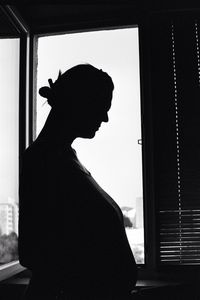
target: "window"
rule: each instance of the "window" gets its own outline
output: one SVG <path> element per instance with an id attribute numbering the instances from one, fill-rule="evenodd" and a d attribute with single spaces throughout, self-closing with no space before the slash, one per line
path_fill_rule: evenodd
<path id="1" fill-rule="evenodd" d="M 99 68 L 104 70 L 110 74 L 113 79 L 115 86 L 112 108 L 109 112 L 109 123 L 103 124 L 93 140 L 89 140 L 77 139 L 72 146 L 76 149 L 79 158 L 82 162 L 91 172 L 93 176 L 99 183 L 116 201 L 122 209 L 127 235 L 132 249 L 138 264 L 144 264 L 144 243 L 143 210 L 142 167 L 141 124 L 139 58 L 138 35 L 138 28 L 127 28 L 125 29 L 106 30 L 40 37 L 38 39 L 38 59 L 37 82 L 37 89 L 48 84 L 47 80 L 51 77 L 54 82 L 57 78 L 59 69 L 64 72 L 67 69 L 79 63 L 90 63 Z M 35 134 L 37 136 L 41 129 L 45 121 L 50 109 L 47 103 L 45 103 L 37 93 L 36 119 Z"/>
<path id="2" fill-rule="evenodd" d="M 0 112 L 0 136 L 1 140 L 0 157 L 0 280 L 3 280 L 23 270 L 18 261 L 18 193 L 19 169 L 21 153 L 24 149 L 25 139 L 25 98 L 26 88 L 25 83 L 26 75 L 22 68 L 26 68 L 26 49 L 27 32 L 25 32 L 25 28 L 8 6 L 0 6 L 0 18 L 1 22 L 0 31 L 0 78 L 1 82 L 0 87 L 0 103 L 1 107 Z"/>
<path id="3" fill-rule="evenodd" d="M 200 70 L 199 49 L 200 27 L 199 18 L 187 15 L 179 15 L 168 18 L 159 19 L 159 26 L 156 26 L 156 21 L 153 25 L 151 34 L 152 40 L 151 49 L 152 61 L 157 62 L 151 65 L 153 71 L 152 82 L 152 93 L 154 101 L 153 106 L 154 115 L 155 149 L 155 192 L 158 242 L 158 258 L 159 264 L 163 266 L 170 265 L 200 265 L 200 203 L 199 199 L 200 195 L 200 140 L 199 136 L 200 120 L 200 83 L 199 78 Z"/>
<path id="4" fill-rule="evenodd" d="M 1 105 L 0 114 L 0 137 L 1 141 L 0 156 L 0 266 L 9 263 L 18 259 L 17 243 L 18 227 L 18 178 L 19 136 L 19 55 L 19 38 L 8 39 L 0 39 L 0 60 L 1 64 L 0 73 L 0 79 L 1 83 L 0 88 L 0 107 Z"/>

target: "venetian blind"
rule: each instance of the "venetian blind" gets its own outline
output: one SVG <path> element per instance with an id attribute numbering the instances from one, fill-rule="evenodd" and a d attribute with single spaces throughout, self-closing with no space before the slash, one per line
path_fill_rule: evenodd
<path id="1" fill-rule="evenodd" d="M 155 160 L 155 189 L 158 243 L 159 263 L 163 265 L 167 265 L 200 264 L 200 133 L 200 49 L 200 17 L 188 16 L 179 16 L 173 17 L 166 17 L 161 19 L 152 26 L 150 38 L 151 54 L 151 75 L 152 84 L 154 132 Z"/>

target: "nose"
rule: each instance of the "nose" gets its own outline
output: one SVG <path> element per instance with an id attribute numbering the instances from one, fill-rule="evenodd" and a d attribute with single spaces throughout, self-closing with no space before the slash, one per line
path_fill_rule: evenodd
<path id="1" fill-rule="evenodd" d="M 103 121 L 102 119 L 103 122 L 108 122 L 109 121 L 108 114 L 109 113 L 105 113 L 103 117 Z"/>

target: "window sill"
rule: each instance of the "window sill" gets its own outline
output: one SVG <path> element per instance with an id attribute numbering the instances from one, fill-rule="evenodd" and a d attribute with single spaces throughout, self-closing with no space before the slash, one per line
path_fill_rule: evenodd
<path id="1" fill-rule="evenodd" d="M 188 299 L 199 299 L 199 293 L 197 298 L 196 284 L 187 281 L 170 279 L 168 278 L 163 279 L 159 278 L 153 278 L 152 274 L 145 278 L 139 278 L 133 291 L 133 300 L 135 296 L 139 299 L 148 299 L 152 297 L 156 300 L 162 299 L 167 300 L 174 296 L 178 297 L 172 299 L 180 299 L 178 298 L 181 294 L 183 300 Z M 30 271 L 21 266 L 18 261 L 16 261 L 0 267 L 0 294 L 6 296 L 5 300 L 6 299 L 21 299 L 28 284 L 30 279 Z"/>
<path id="2" fill-rule="evenodd" d="M 0 282 L 9 278 L 25 270 L 25 268 L 20 265 L 19 261 L 13 261 L 15 262 L 11 262 L 4 265 L 0 266 Z"/>
<path id="3" fill-rule="evenodd" d="M 194 286 L 188 284 L 178 283 L 173 283 L 168 281 L 152 280 L 138 280 L 135 288 L 132 293 L 133 299 L 137 298 L 139 300 L 150 299 L 155 298 L 153 299 L 158 300 L 162 299 L 164 300 L 173 299 L 180 299 L 184 300 L 191 299 L 200 299 L 198 294 L 198 298 Z M 4 295 L 7 297 L 4 299 L 21 299 L 27 286 L 29 281 L 29 277 L 25 276 L 18 275 L 4 281 L 0 285 L 0 292 L 1 296 Z"/>

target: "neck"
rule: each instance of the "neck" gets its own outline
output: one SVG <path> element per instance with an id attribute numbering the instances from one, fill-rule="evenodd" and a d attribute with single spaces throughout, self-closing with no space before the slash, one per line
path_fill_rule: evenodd
<path id="1" fill-rule="evenodd" d="M 52 111 L 51 111 L 42 130 L 41 131 L 37 139 L 38 142 L 44 143 L 44 144 L 52 149 L 53 148 L 58 149 L 62 148 L 71 147 L 72 142 L 73 142 L 76 137 L 70 129 L 70 125 L 69 123 L 68 130 L 64 128 L 64 126 L 62 123 L 60 118 L 53 115 Z"/>

